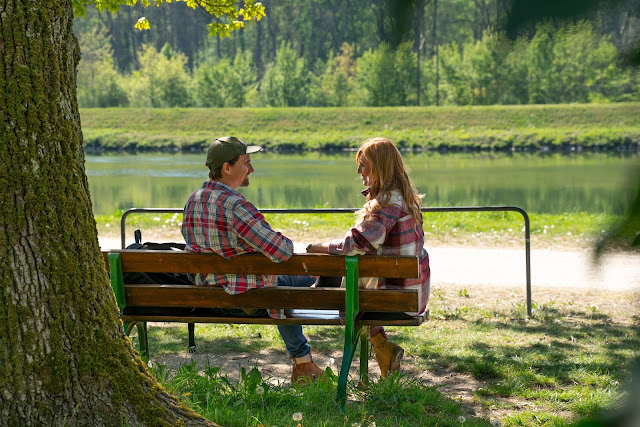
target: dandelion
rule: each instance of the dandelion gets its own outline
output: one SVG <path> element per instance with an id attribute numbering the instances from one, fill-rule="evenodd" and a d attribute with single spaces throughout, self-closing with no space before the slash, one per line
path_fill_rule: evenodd
<path id="1" fill-rule="evenodd" d="M 370 427 L 376 427 L 376 423 L 375 422 L 371 422 L 369 426 Z"/>
<path id="2" fill-rule="evenodd" d="M 110 227 L 110 223 L 109 225 L 108 223 L 104 226 L 109 227 Z"/>
<path id="3" fill-rule="evenodd" d="M 332 357 L 329 358 L 329 363 L 330 365 L 334 365 L 335 361 L 336 360 Z"/>
<path id="4" fill-rule="evenodd" d="M 256 391 L 257 394 L 259 395 L 263 395 L 265 391 L 263 387 L 261 386 L 257 386 Z"/>
<path id="5" fill-rule="evenodd" d="M 154 216 L 153 221 L 160 221 L 161 220 L 160 217 L 155 217 Z"/>
<path id="6" fill-rule="evenodd" d="M 459 424 L 464 424 L 466 420 L 467 419 L 463 416 L 459 416 L 458 419 L 458 421 L 461 423 Z"/>
<path id="7" fill-rule="evenodd" d="M 155 367 L 155 363 L 154 361 L 150 359 L 147 363 L 147 364 L 149 368 L 153 368 Z"/>
<path id="8" fill-rule="evenodd" d="M 297 412 L 292 415 L 292 419 L 297 422 L 298 422 L 302 421 L 303 417 L 303 416 L 302 412 Z"/>

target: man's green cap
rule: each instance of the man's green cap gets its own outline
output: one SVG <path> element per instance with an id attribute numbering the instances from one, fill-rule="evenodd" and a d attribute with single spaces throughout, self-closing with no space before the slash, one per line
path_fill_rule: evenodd
<path id="1" fill-rule="evenodd" d="M 211 170 L 218 168 L 227 162 L 240 155 L 253 153 L 261 150 L 262 146 L 248 146 L 236 137 L 230 136 L 215 139 L 211 144 L 208 149 L 206 161 L 206 166 Z"/>

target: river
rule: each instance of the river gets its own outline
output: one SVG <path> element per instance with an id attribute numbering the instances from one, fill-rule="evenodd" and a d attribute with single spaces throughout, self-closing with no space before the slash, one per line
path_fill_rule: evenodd
<path id="1" fill-rule="evenodd" d="M 639 166 L 639 154 L 581 153 L 568 154 L 552 153 L 405 153 L 404 158 L 411 170 L 411 175 L 420 192 L 425 194 L 424 206 L 503 205 L 517 205 L 530 212 L 545 213 L 583 212 L 621 214 L 629 205 L 628 197 L 620 196 L 631 188 L 630 175 L 632 168 Z M 144 154 L 124 154 L 86 155 L 86 167 L 95 214 L 108 214 L 133 207 L 162 207 L 181 208 L 189 194 L 201 185 L 207 176 L 204 154 L 189 154 L 148 153 Z M 355 153 L 322 153 L 282 154 L 263 152 L 251 155 L 255 171 L 251 176 L 251 186 L 239 190 L 259 208 L 314 207 L 360 207 L 363 200 L 359 193 L 363 189 L 360 177 L 356 174 Z"/>

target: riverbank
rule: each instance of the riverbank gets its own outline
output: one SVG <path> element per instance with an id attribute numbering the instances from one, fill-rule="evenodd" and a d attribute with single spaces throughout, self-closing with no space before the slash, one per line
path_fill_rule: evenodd
<path id="1" fill-rule="evenodd" d="M 237 135 L 249 143 L 263 145 L 267 150 L 282 151 L 302 151 L 306 150 L 329 151 L 354 149 L 367 137 L 380 135 L 390 138 L 401 148 L 410 150 L 475 151 L 638 151 L 640 147 L 640 103 L 619 103 L 615 104 L 577 104 L 555 105 L 446 107 L 269 108 L 217 109 L 134 109 L 128 108 L 82 109 L 81 113 L 85 150 L 92 153 L 108 151 L 203 151 L 214 137 L 230 134 Z"/>

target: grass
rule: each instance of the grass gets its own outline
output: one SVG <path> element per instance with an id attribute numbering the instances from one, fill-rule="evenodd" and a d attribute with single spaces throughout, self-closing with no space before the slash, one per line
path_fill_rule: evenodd
<path id="1" fill-rule="evenodd" d="M 499 245 L 521 245 L 524 237 L 524 225 L 522 215 L 511 212 L 463 212 L 461 213 L 423 213 L 425 236 L 425 243 L 430 244 L 465 244 L 494 246 Z M 616 215 L 583 213 L 547 214 L 530 214 L 530 231 L 533 244 L 540 246 L 556 245 L 565 246 L 582 246 L 592 243 L 611 224 L 618 219 Z M 347 229 L 353 225 L 354 217 L 349 214 L 267 214 L 266 218 L 273 228 L 281 231 L 295 241 L 308 242 L 342 237 Z M 170 239 L 181 239 L 180 232 L 181 214 L 130 215 L 127 220 L 127 239 L 131 237 L 134 230 L 139 228 L 144 232 L 143 236 L 159 236 L 168 235 Z M 100 236 L 118 237 L 120 232 L 120 219 L 123 211 L 117 211 L 112 214 L 95 216 Z"/>
<path id="2" fill-rule="evenodd" d="M 313 384 L 301 390 L 280 385 L 275 386 L 265 381 L 257 368 L 242 370 L 240 380 L 234 383 L 217 367 L 207 366 L 200 368 L 194 362 L 181 366 L 174 374 L 162 366 L 152 368 L 152 372 L 168 390 L 180 396 L 190 406 L 206 418 L 223 426 L 333 426 L 337 425 L 356 426 L 440 425 L 445 426 L 460 426 L 459 419 L 462 413 L 461 405 L 443 396 L 434 388 L 425 387 L 413 380 L 397 375 L 387 381 L 372 384 L 370 390 L 357 392 L 358 404 L 350 404 L 345 414 L 340 410 L 335 398 L 337 379 L 331 370 L 327 372 L 326 381 Z M 465 421 L 470 425 L 487 425 L 481 420 L 472 417 Z"/>
<path id="3" fill-rule="evenodd" d="M 166 149 L 202 151 L 214 137 L 226 134 L 234 134 L 251 143 L 284 150 L 331 150 L 357 147 L 365 138 L 378 135 L 389 137 L 401 147 L 444 150 L 573 149 L 578 148 L 611 150 L 619 148 L 632 147 L 637 150 L 640 142 L 640 103 L 622 103 L 618 104 L 585 104 L 510 106 L 434 107 L 284 108 L 202 109 L 139 109 L 121 108 L 81 110 L 85 148 L 100 150 L 149 150 Z"/>
<path id="4" fill-rule="evenodd" d="M 220 368 L 194 362 L 172 367 L 161 364 L 166 355 L 184 352 L 186 345 L 186 328 L 182 325 L 150 328 L 154 373 L 164 385 L 202 415 L 224 426 L 336 426 L 495 425 L 510 426 L 533 425 L 556 426 L 569 425 L 617 407 L 629 386 L 633 363 L 640 353 L 640 317 L 637 310 L 638 294 L 609 294 L 593 291 L 572 293 L 566 290 L 538 295 L 533 317 L 529 318 L 519 296 L 513 296 L 511 290 L 486 293 L 480 289 L 434 289 L 430 303 L 431 317 L 418 328 L 389 328 L 392 339 L 405 348 L 407 353 L 402 371 L 389 379 L 374 381 L 369 390 L 361 391 L 349 384 L 351 402 L 343 414 L 335 401 L 336 380 L 330 371 L 328 382 L 297 390 L 284 385 L 275 385 L 259 371 L 265 366 L 242 371 L 237 381 L 232 381 Z M 282 345 L 274 327 L 265 326 L 232 325 L 197 325 L 198 352 L 206 354 L 273 353 L 281 359 Z M 318 353 L 329 353 L 341 350 L 341 329 L 336 327 L 304 327 Z M 292 415 L 303 413 L 303 422 L 293 421 Z"/>

